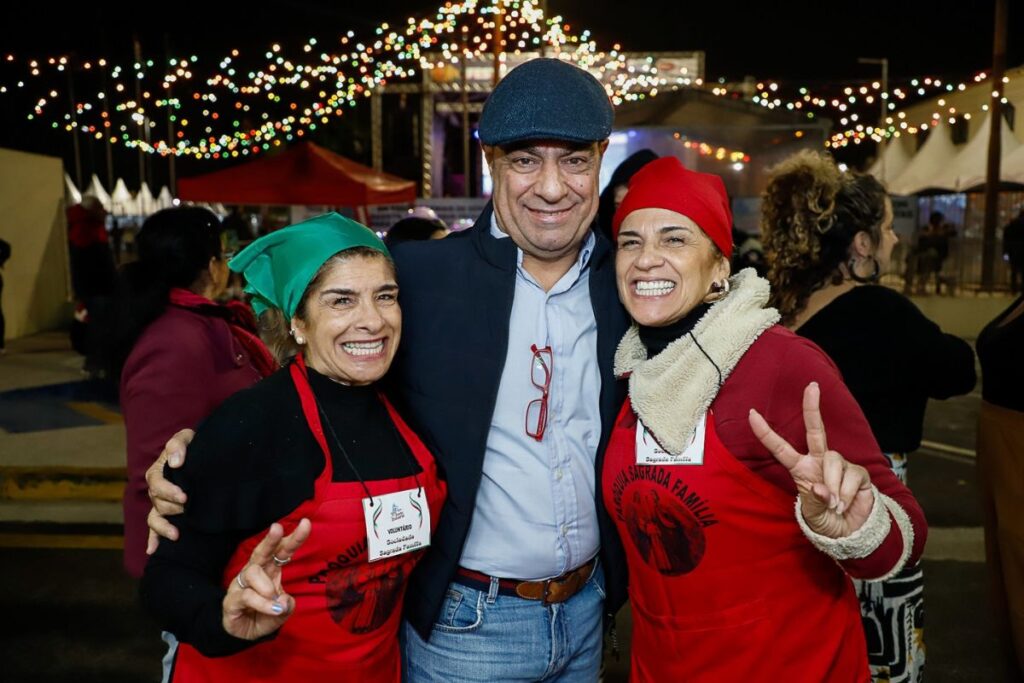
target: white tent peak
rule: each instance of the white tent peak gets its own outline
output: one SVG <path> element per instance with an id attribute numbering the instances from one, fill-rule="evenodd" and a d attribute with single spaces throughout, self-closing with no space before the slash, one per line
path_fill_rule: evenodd
<path id="1" fill-rule="evenodd" d="M 931 181 L 936 174 L 950 164 L 958 151 L 952 142 L 949 125 L 941 121 L 932 127 L 927 139 L 899 176 L 889 183 L 889 193 L 896 195 L 910 195 L 935 186 Z"/>
<path id="2" fill-rule="evenodd" d="M 111 194 L 111 211 L 114 215 L 121 216 L 126 216 L 138 214 L 137 204 L 127 187 L 123 178 L 119 178 L 116 182 Z"/>
<path id="3" fill-rule="evenodd" d="M 158 209 L 163 209 L 173 207 L 173 197 L 168 187 L 166 185 L 161 188 L 156 200 Z"/>
<path id="4" fill-rule="evenodd" d="M 111 207 L 111 200 L 110 196 L 103 187 L 97 175 L 93 173 L 90 184 L 82 193 L 82 197 L 91 196 L 98 198 L 105 210 L 110 211 Z"/>
<path id="5" fill-rule="evenodd" d="M 897 179 L 911 161 L 912 155 L 908 150 L 906 141 L 909 136 L 903 136 L 888 140 L 883 153 L 871 166 L 867 172 L 884 184 L 889 179 Z"/>
<path id="6" fill-rule="evenodd" d="M 146 216 L 150 215 L 159 209 L 155 198 L 147 183 L 143 182 L 136 198 L 139 206 L 140 213 Z"/>
<path id="7" fill-rule="evenodd" d="M 987 113 L 974 136 L 961 148 L 951 163 L 943 168 L 938 169 L 930 181 L 933 186 L 963 192 L 984 184 L 987 179 L 987 165 L 989 141 L 991 125 L 991 113 Z M 1000 117 L 1001 123 L 1001 134 L 1000 138 L 1001 160 L 1005 158 L 1018 148 L 1020 144 L 1004 118 Z"/>
<path id="8" fill-rule="evenodd" d="M 81 203 L 82 199 L 82 195 L 75 185 L 69 175 L 65 172 L 64 176 L 65 184 L 65 198 L 68 206 L 69 206 Z"/>

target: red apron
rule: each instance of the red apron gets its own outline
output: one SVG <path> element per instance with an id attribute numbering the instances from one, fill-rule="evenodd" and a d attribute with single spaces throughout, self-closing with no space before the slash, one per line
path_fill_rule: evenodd
<path id="1" fill-rule="evenodd" d="M 369 563 L 362 500 L 366 493 L 361 482 L 332 483 L 332 460 L 301 356 L 290 368 L 308 424 L 324 454 L 327 464 L 315 484 L 315 496 L 280 521 L 289 534 L 304 516 L 312 522 L 311 534 L 282 573 L 283 589 L 296 599 L 296 609 L 274 638 L 235 655 L 208 659 L 186 644 L 179 645 L 173 680 L 178 683 L 241 681 L 363 681 L 398 682 L 400 678 L 400 655 L 397 637 L 407 579 L 423 551 L 408 553 Z M 426 494 L 433 534 L 445 496 L 446 484 L 438 477 L 435 459 L 385 399 L 388 413 L 423 470 L 417 476 Z M 245 566 L 255 546 L 265 535 L 264 531 L 241 544 L 226 567 L 222 581 L 225 588 Z M 377 496 L 417 487 L 417 477 L 364 482 L 372 495 Z"/>
<path id="2" fill-rule="evenodd" d="M 794 497 L 765 481 L 736 459 L 716 436 L 712 411 L 707 414 L 703 465 L 648 466 L 636 464 L 635 436 L 637 420 L 628 399 L 616 421 L 606 456 L 602 480 L 604 499 L 625 546 L 629 572 L 629 589 L 633 622 L 631 676 L 633 682 L 700 681 L 862 682 L 870 680 L 859 607 L 850 581 L 831 559 L 811 546 L 794 519 Z"/>

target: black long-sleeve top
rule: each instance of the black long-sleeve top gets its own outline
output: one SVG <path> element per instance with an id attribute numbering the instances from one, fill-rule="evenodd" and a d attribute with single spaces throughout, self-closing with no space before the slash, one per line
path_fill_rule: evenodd
<path id="1" fill-rule="evenodd" d="M 167 518 L 181 531 L 178 542 L 162 540 L 156 553 L 149 559 L 140 589 L 143 605 L 156 616 L 163 628 L 208 656 L 227 656 L 259 642 L 237 639 L 223 630 L 221 605 L 225 592 L 221 585 L 222 572 L 240 543 L 290 513 L 314 494 L 314 485 L 325 464 L 323 454 L 307 424 L 287 367 L 229 398 L 199 427 L 181 469 L 165 468 L 165 476 L 189 495 L 183 514 Z M 334 482 L 382 480 L 408 476 L 422 470 L 397 430 L 373 386 L 357 387 L 341 385 L 309 368 L 309 382 L 327 419 L 321 416 L 332 457 Z M 332 439 L 329 422 L 358 472 L 358 477 Z"/>
<path id="2" fill-rule="evenodd" d="M 1004 408 L 1024 412 L 1024 315 L 1020 315 L 1004 323 L 1016 309 L 1024 305 L 1024 296 L 1021 296 L 983 329 L 977 340 L 976 346 L 982 370 L 982 396 L 985 401 Z"/>
<path id="3" fill-rule="evenodd" d="M 944 399 L 971 391 L 977 381 L 973 351 L 969 344 L 960 338 L 944 333 L 907 298 L 885 286 L 866 285 L 857 287 L 835 299 L 803 324 L 796 332 L 817 344 L 833 359 L 850 391 L 861 407 L 882 450 L 886 452 L 909 452 L 917 449 L 921 443 L 924 414 L 928 398 Z"/>

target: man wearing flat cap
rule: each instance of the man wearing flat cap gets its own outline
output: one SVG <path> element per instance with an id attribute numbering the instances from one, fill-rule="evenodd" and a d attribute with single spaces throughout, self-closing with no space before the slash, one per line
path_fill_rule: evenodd
<path id="1" fill-rule="evenodd" d="M 619 542 L 596 497 L 600 458 L 623 394 L 612 375 L 612 356 L 628 322 L 615 291 L 613 246 L 591 228 L 598 208 L 600 163 L 613 125 L 613 109 L 600 83 L 581 69 L 556 59 L 536 59 L 512 70 L 491 93 L 480 118 L 479 135 L 494 182 L 492 201 L 471 229 L 435 243 L 415 243 L 396 250 L 405 322 L 394 378 L 408 418 L 435 448 L 449 483 L 449 498 L 430 552 L 413 574 L 406 596 L 405 663 L 408 681 L 597 680 L 602 646 L 602 616 L 623 603 L 625 580 Z"/>
<path id="2" fill-rule="evenodd" d="M 391 395 L 420 436 L 431 446 L 447 478 L 449 495 L 427 554 L 412 573 L 406 595 L 402 658 L 407 682 L 532 681 L 592 682 L 598 678 L 602 646 L 602 616 L 614 613 L 626 599 L 622 547 L 597 496 L 601 456 L 626 390 L 613 378 L 612 355 L 629 322 L 616 293 L 613 246 L 592 228 L 598 206 L 600 164 L 612 128 L 613 110 L 602 85 L 585 71 L 556 59 L 535 59 L 512 70 L 489 95 L 478 129 L 494 184 L 492 200 L 471 229 L 439 241 L 405 243 L 394 251 L 402 292 L 403 340 L 391 372 Z M 167 496 L 153 487 L 150 494 L 159 505 Z"/>

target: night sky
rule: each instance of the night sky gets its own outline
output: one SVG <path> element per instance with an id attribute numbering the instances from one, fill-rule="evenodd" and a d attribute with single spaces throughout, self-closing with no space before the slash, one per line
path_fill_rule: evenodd
<path id="1" fill-rule="evenodd" d="M 597 0 L 548 0 L 549 15 L 561 14 L 574 33 L 586 27 L 602 49 L 619 42 L 624 50 L 706 51 L 706 77 L 739 80 L 748 75 L 822 89 L 831 84 L 851 84 L 879 78 L 879 66 L 858 64 L 857 57 L 888 57 L 893 85 L 918 76 L 940 76 L 944 81 L 963 80 L 991 66 L 994 0 L 867 3 L 798 1 L 757 3 L 672 1 L 604 2 Z M 132 34 L 138 35 L 147 57 L 163 57 L 165 41 L 174 55 L 192 54 L 219 60 L 233 48 L 262 52 L 274 41 L 294 51 L 309 37 L 334 45 L 338 36 L 349 30 L 364 39 L 384 20 L 400 26 L 408 16 L 422 17 L 436 10 L 439 1 L 362 2 L 310 0 L 273 3 L 218 3 L 183 0 L 159 4 L 91 3 L 58 9 L 50 2 L 19 3 L 5 8 L 0 26 L 0 51 L 24 58 L 74 53 L 82 60 L 106 56 L 121 64 L 131 60 Z M 68 156 L 67 135 L 45 132 L 24 123 L 24 113 L 0 105 L 0 146 Z M 1008 67 L 1024 64 L 1024 3 L 1010 0 Z M 98 151 L 89 148 L 86 172 L 96 169 Z M 368 158 L 365 145 L 338 151 Z"/>
<path id="2" fill-rule="evenodd" d="M 705 50 L 708 76 L 802 79 L 814 82 L 872 76 L 877 68 L 856 64 L 859 56 L 889 57 L 893 76 L 963 76 L 986 68 L 991 63 L 994 1 L 943 0 L 876 3 L 789 1 L 755 3 L 642 0 L 632 3 L 591 0 L 548 0 L 549 14 L 560 14 L 575 28 L 589 28 L 602 48 L 619 41 L 626 50 Z M 173 48 L 220 55 L 232 47 L 262 48 L 273 41 L 299 41 L 313 36 L 323 39 L 351 30 L 363 36 L 385 19 L 395 24 L 407 17 L 425 15 L 437 8 L 438 1 L 334 2 L 312 0 L 272 3 L 220 3 L 183 0 L 173 3 L 87 3 L 57 10 L 52 3 L 18 3 L 5 9 L 1 30 L 3 50 L 40 56 L 76 50 L 84 57 L 130 52 L 130 35 L 137 32 L 144 44 L 160 49 L 166 34 Z M 1010 0 L 1009 65 L 1024 63 L 1024 8 L 1017 0 Z"/>

